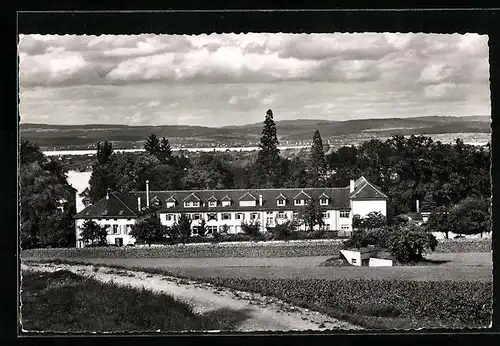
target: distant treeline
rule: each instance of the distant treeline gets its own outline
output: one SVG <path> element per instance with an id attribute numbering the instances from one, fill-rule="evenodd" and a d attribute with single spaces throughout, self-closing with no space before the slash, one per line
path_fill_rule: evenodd
<path id="1" fill-rule="evenodd" d="M 169 138 L 172 145 L 186 144 L 193 145 L 210 143 L 229 146 L 240 145 L 248 145 L 259 141 L 262 124 L 257 124 L 238 126 L 231 126 L 218 128 L 198 126 L 137 126 L 115 125 L 67 125 L 21 124 L 21 138 L 35 142 L 42 148 L 76 146 L 84 147 L 93 145 L 104 138 L 111 142 L 121 142 L 121 148 L 129 147 L 126 143 L 142 142 L 151 132 L 161 137 Z M 490 118 L 486 116 L 462 117 L 432 117 L 380 119 L 370 119 L 339 121 L 309 120 L 280 121 L 276 122 L 280 141 L 299 141 L 310 140 L 312 132 L 321 127 L 323 138 L 332 138 L 340 136 L 359 135 L 382 137 L 389 137 L 397 134 L 401 135 L 422 134 L 463 133 L 491 133 Z"/>

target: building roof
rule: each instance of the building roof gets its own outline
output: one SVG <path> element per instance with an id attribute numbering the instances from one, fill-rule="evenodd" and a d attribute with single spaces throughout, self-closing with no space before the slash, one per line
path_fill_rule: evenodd
<path id="1" fill-rule="evenodd" d="M 130 206 L 128 201 L 124 201 L 120 198 L 118 193 L 112 192 L 109 195 L 109 199 L 104 198 L 92 205 L 84 209 L 75 215 L 74 218 L 136 218 L 140 213 L 137 209 L 133 210 Z"/>
<path id="2" fill-rule="evenodd" d="M 159 200 L 159 213 L 172 213 L 218 212 L 227 211 L 261 211 L 274 210 L 279 211 L 290 210 L 297 211 L 304 207 L 288 203 L 284 206 L 277 206 L 277 198 L 284 198 L 288 200 L 292 200 L 297 197 L 308 197 L 317 200 L 323 195 L 329 198 L 328 205 L 320 206 L 320 210 L 338 209 L 350 209 L 350 199 L 349 186 L 345 187 L 325 188 L 240 189 L 212 190 L 186 190 L 164 191 L 149 191 L 149 201 Z M 143 212 L 138 210 L 138 198 L 140 198 L 142 207 L 146 206 L 146 191 L 136 191 L 134 192 L 111 192 L 108 199 L 104 198 L 98 202 L 86 208 L 76 215 L 75 218 L 113 218 L 117 216 L 124 218 L 138 217 Z M 370 196 L 367 198 L 387 198 L 366 182 L 358 183 L 358 189 L 354 193 L 356 198 L 356 194 L 363 190 L 363 196 Z M 239 200 L 255 200 L 262 195 L 262 207 L 259 202 L 254 206 L 239 206 Z M 223 201 L 229 199 L 232 203 L 224 208 L 220 203 L 215 207 L 209 207 L 206 202 L 215 199 Z M 184 202 L 192 199 L 201 202 L 199 207 L 184 207 Z M 177 201 L 174 207 L 166 208 L 166 201 Z"/>
<path id="3" fill-rule="evenodd" d="M 363 176 L 355 181 L 354 186 L 354 191 L 350 195 L 350 199 L 387 199 L 387 195 L 386 195 L 375 185 L 370 182 Z"/>

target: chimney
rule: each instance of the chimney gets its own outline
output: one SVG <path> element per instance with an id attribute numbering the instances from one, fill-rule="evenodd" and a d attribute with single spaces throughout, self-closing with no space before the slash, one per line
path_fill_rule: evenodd
<path id="1" fill-rule="evenodd" d="M 350 193 L 354 192 L 355 186 L 355 182 L 354 180 L 350 180 Z"/>
<path id="2" fill-rule="evenodd" d="M 416 212 L 419 213 L 420 211 L 419 201 L 417 198 L 416 203 Z"/>
<path id="3" fill-rule="evenodd" d="M 149 194 L 149 180 L 146 180 L 146 202 L 148 208 L 150 203 Z"/>
<path id="4" fill-rule="evenodd" d="M 263 196 L 261 195 L 259 195 L 259 205 L 262 206 L 263 200 Z"/>
<path id="5" fill-rule="evenodd" d="M 139 212 L 141 209 L 141 199 L 139 196 L 137 199 L 138 207 Z"/>
<path id="6" fill-rule="evenodd" d="M 106 199 L 109 200 L 109 196 L 110 188 L 107 188 Z"/>

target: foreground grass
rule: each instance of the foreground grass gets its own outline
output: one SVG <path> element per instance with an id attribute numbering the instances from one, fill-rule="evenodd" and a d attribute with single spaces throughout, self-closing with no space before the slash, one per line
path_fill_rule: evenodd
<path id="1" fill-rule="evenodd" d="M 297 306 L 303 307 L 370 329 L 456 328 L 484 328 L 490 324 L 492 307 L 492 283 L 477 281 L 450 281 L 376 280 L 347 278 L 337 279 L 263 278 L 205 277 L 174 274 L 162 269 L 129 267 L 131 266 L 105 265 L 111 267 L 179 277 L 205 282 L 218 286 L 242 291 L 253 292 L 274 297 Z M 74 264 L 76 262 L 60 261 L 45 261 L 57 264 Z"/>
<path id="2" fill-rule="evenodd" d="M 83 277 L 68 271 L 59 271 L 51 273 L 42 273 L 25 270 L 22 274 L 22 308 L 21 312 L 23 329 L 29 331 L 74 332 L 82 332 L 89 331 L 102 332 L 177 331 L 229 330 L 235 326 L 231 324 L 237 320 L 237 316 L 229 316 L 231 312 L 217 311 L 209 315 L 200 316 L 195 314 L 188 305 L 177 301 L 168 296 L 153 293 L 149 291 L 116 286 L 117 285 L 101 283 L 93 279 Z"/>

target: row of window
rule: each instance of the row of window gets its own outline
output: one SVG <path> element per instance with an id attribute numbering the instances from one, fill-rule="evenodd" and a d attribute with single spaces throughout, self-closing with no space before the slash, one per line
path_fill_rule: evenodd
<path id="1" fill-rule="evenodd" d="M 237 232 L 235 233 L 241 232 L 241 226 L 239 225 L 234 226 L 228 225 L 223 225 L 221 226 L 207 226 L 207 234 L 212 234 L 218 230 L 220 232 L 226 231 L 229 233 Z M 340 229 L 346 231 L 350 229 L 349 225 L 341 225 Z M 324 229 L 328 231 L 333 229 L 331 229 L 331 224 L 324 224 Z M 195 225 L 193 228 L 193 234 L 198 234 L 198 229 Z"/>
<path id="2" fill-rule="evenodd" d="M 194 220 L 199 220 L 203 218 L 203 215 L 200 213 L 194 213 L 190 214 L 186 214 L 189 219 Z M 221 213 L 221 220 L 232 220 L 232 214 L 230 213 Z M 213 220 L 217 220 L 217 213 L 207 213 L 207 221 Z M 177 219 L 175 214 L 166 214 L 166 221 L 176 221 Z M 243 213 L 235 213 L 235 220 L 245 220 L 245 214 Z M 250 220 L 255 220 L 260 219 L 260 213 L 250 213 Z M 351 212 L 348 211 L 340 211 L 340 218 L 348 218 Z M 287 214 L 283 212 L 279 212 L 277 216 L 278 219 L 287 219 Z M 330 218 L 330 212 L 323 212 L 322 215 L 323 218 Z M 293 214 L 293 218 L 297 218 L 299 213 L 295 212 Z M 274 212 L 267 212 L 267 215 L 272 214 Z M 267 217 L 268 220 L 273 217 Z"/>
<path id="3" fill-rule="evenodd" d="M 109 235 L 113 235 L 122 234 L 126 235 L 129 234 L 131 230 L 132 224 L 121 225 L 113 224 L 103 224 L 104 227 L 107 227 L 107 231 Z"/>
<path id="4" fill-rule="evenodd" d="M 191 208 L 200 207 L 201 205 L 200 201 L 187 201 L 183 203 L 185 208 Z M 240 201 L 239 204 L 241 206 L 256 206 L 257 201 Z M 307 205 L 308 200 L 301 199 L 299 200 L 294 200 L 294 206 L 302 206 Z M 286 199 L 277 199 L 277 206 L 286 206 Z M 327 206 L 329 200 L 325 198 L 320 200 L 320 206 Z M 217 201 L 208 201 L 208 207 L 217 207 Z M 226 207 L 231 205 L 231 201 L 222 201 L 221 204 L 222 207 Z M 175 202 L 167 202 L 167 208 L 173 207 L 175 206 Z"/>

